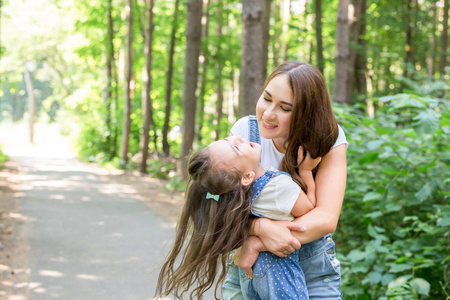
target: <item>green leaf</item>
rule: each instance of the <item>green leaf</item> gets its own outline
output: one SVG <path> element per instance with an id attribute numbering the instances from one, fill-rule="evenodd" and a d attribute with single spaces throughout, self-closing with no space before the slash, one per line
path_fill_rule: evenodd
<path id="1" fill-rule="evenodd" d="M 373 201 L 376 200 L 380 200 L 382 195 L 378 193 L 374 192 L 368 192 L 363 198 L 363 202 Z"/>
<path id="2" fill-rule="evenodd" d="M 450 226 L 450 212 L 444 212 L 443 217 L 438 219 L 437 224 L 437 226 L 441 226 L 443 227 Z"/>
<path id="3" fill-rule="evenodd" d="M 427 182 L 415 195 L 416 199 L 417 199 L 422 202 L 432 196 L 434 190 L 435 184 L 434 186 L 433 182 Z"/>
<path id="4" fill-rule="evenodd" d="M 390 273 L 396 273 L 403 272 L 407 270 L 411 270 L 412 268 L 412 266 L 408 264 L 390 264 L 391 268 L 389 270 Z"/>
<path id="5" fill-rule="evenodd" d="M 361 251 L 362 250 L 354 249 L 356 250 L 352 250 L 347 256 L 350 260 L 354 262 L 359 261 L 364 259 L 367 255 L 366 253 Z"/>
<path id="6" fill-rule="evenodd" d="M 372 163 L 373 162 L 378 158 L 379 154 L 378 152 L 371 152 L 365 155 L 361 158 L 360 157 L 359 164 L 363 165 L 362 164 Z"/>
<path id="7" fill-rule="evenodd" d="M 427 133 L 429 134 L 434 133 L 439 126 L 439 120 L 438 115 L 435 111 L 431 109 L 427 109 L 427 110 L 422 111 L 412 119 L 414 120 L 413 125 L 413 126 L 418 134 Z"/>
<path id="8" fill-rule="evenodd" d="M 383 215 L 381 211 L 376 211 L 374 212 L 368 213 L 364 215 L 366 217 L 372 219 L 374 219 L 378 218 Z"/>
<path id="9" fill-rule="evenodd" d="M 393 212 L 400 211 L 402 207 L 402 205 L 395 203 L 388 203 L 386 206 L 386 211 L 389 212 Z"/>
<path id="10" fill-rule="evenodd" d="M 351 272 L 354 273 L 367 273 L 370 267 L 367 263 L 361 262 L 356 262 L 351 265 Z"/>
<path id="11" fill-rule="evenodd" d="M 366 145 L 369 150 L 374 150 L 378 148 L 386 142 L 383 140 L 373 140 L 375 141 L 371 141 L 366 144 Z"/>
<path id="12" fill-rule="evenodd" d="M 389 289 L 397 287 L 404 285 L 407 281 L 407 278 L 405 276 L 401 276 L 391 281 L 388 285 L 388 287 Z"/>
<path id="13" fill-rule="evenodd" d="M 368 282 L 371 284 L 376 284 L 381 282 L 381 279 L 384 277 L 378 272 L 370 272 L 367 276 L 363 283 Z"/>
<path id="14" fill-rule="evenodd" d="M 397 94 L 397 95 L 381 97 L 380 96 L 379 100 L 386 103 L 389 103 L 389 106 L 393 109 L 395 109 L 407 107 L 411 107 L 422 108 L 426 106 L 423 102 L 416 99 L 409 94 Z"/>
<path id="15" fill-rule="evenodd" d="M 430 287 L 430 283 L 424 279 L 420 278 L 416 278 L 412 279 L 410 283 L 409 283 L 412 288 L 416 290 L 418 294 L 424 295 L 427 296 L 429 295 Z"/>

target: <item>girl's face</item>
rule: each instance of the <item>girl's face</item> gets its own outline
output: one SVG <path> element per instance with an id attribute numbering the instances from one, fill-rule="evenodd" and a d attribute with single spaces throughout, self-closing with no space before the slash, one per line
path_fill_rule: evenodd
<path id="1" fill-rule="evenodd" d="M 212 160 L 217 163 L 217 162 L 234 167 L 243 173 L 251 171 L 256 171 L 260 169 L 261 146 L 257 143 L 253 143 L 239 136 L 231 136 L 224 139 L 214 142 L 209 145 Z"/>
<path id="2" fill-rule="evenodd" d="M 257 103 L 256 110 L 257 120 L 261 136 L 267 139 L 272 139 L 277 149 L 281 152 L 285 152 L 283 148 L 283 143 L 287 138 L 289 133 L 291 112 L 293 108 L 293 93 L 288 80 L 288 76 L 284 74 L 280 74 L 275 77 L 269 82 Z"/>

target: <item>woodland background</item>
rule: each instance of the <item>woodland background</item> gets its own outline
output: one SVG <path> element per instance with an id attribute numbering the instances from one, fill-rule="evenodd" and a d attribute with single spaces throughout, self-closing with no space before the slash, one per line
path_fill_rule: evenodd
<path id="1" fill-rule="evenodd" d="M 448 21 L 448 0 L 273 0 L 77 0 L 0 0 L 1 62 L 0 122 L 28 122 L 31 142 L 34 122 L 57 122 L 71 139 L 80 159 L 118 168 L 136 169 L 166 180 L 168 188 L 181 190 L 185 187 L 182 172 L 186 155 L 191 151 L 227 135 L 232 124 L 241 116 L 253 113 L 265 76 L 285 60 L 300 60 L 315 64 L 325 75 L 336 116 L 350 143 L 348 150 L 348 181 L 343 210 L 335 237 L 342 266 L 342 290 L 346 299 L 450 299 L 450 222 L 449 185 L 450 141 Z"/>

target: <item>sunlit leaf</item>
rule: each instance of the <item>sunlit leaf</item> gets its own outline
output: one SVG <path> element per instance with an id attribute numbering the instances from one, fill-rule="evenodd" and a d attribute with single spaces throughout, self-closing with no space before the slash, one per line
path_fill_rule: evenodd
<path id="1" fill-rule="evenodd" d="M 427 296 L 429 295 L 430 287 L 430 283 L 424 279 L 420 278 L 415 278 L 410 281 L 410 286 L 418 292 L 418 294 L 424 295 Z"/>
<path id="2" fill-rule="evenodd" d="M 364 202 L 372 201 L 376 200 L 380 200 L 382 195 L 378 193 L 374 192 L 369 192 L 364 196 L 363 201 Z"/>
<path id="3" fill-rule="evenodd" d="M 433 110 L 429 109 L 427 110 L 421 111 L 420 113 L 413 118 L 414 122 L 413 125 L 415 129 L 418 134 L 427 133 L 431 133 L 435 132 L 439 125 L 439 123 L 438 114 Z"/>
<path id="4" fill-rule="evenodd" d="M 417 199 L 422 202 L 431 197 L 433 193 L 434 187 L 435 186 L 433 182 L 427 182 L 415 195 L 416 199 Z"/>
<path id="5" fill-rule="evenodd" d="M 412 268 L 412 266 L 408 264 L 390 264 L 390 267 L 389 272 L 394 273 L 405 272 L 403 271 L 411 270 Z"/>

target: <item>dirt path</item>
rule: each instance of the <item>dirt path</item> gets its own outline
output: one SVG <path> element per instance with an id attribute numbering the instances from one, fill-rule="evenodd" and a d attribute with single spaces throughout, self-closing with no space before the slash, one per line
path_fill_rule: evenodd
<path id="1" fill-rule="evenodd" d="M 42 287 L 32 285 L 37 283 L 30 280 L 30 276 L 36 278 L 29 265 L 35 262 L 29 260 L 30 246 L 29 237 L 27 237 L 27 226 L 40 224 L 29 216 L 42 210 L 41 206 L 33 212 L 33 203 L 26 199 L 32 195 L 31 191 L 39 190 L 45 184 L 50 184 L 48 177 L 41 181 L 41 186 L 37 188 L 37 177 L 43 174 L 46 169 L 52 169 L 50 175 L 45 175 L 52 177 L 56 186 L 60 185 L 55 177 L 63 173 L 55 173 L 55 168 L 66 166 L 71 159 L 67 140 L 63 139 L 56 134 L 52 135 L 57 128 L 47 128 L 38 132 L 45 132 L 45 135 L 36 136 L 36 145 L 30 145 L 16 137 L 24 137 L 23 128 L 4 130 L 0 129 L 0 143 L 8 142 L 5 150 L 13 157 L 0 172 L 0 211 L 1 215 L 0 224 L 0 299 L 17 300 L 30 299 L 30 292 L 45 291 Z M 164 219 L 166 224 L 171 224 L 170 232 L 174 231 L 173 226 L 179 213 L 183 199 L 181 193 L 168 192 L 164 187 L 165 182 L 134 172 L 111 171 L 94 165 L 80 164 L 79 169 L 75 170 L 65 170 L 73 173 L 68 174 L 72 179 L 81 174 L 72 172 L 87 172 L 82 176 L 87 176 L 96 181 L 114 188 L 116 197 L 120 197 L 116 205 L 121 205 L 135 201 L 141 202 L 150 209 L 150 214 L 155 213 Z M 42 194 L 44 200 L 49 197 L 60 200 L 66 197 L 61 193 L 48 196 Z M 45 295 L 39 298 L 37 293 L 32 293 L 34 299 L 48 299 Z M 86 199 L 86 194 L 78 194 L 74 199 Z M 49 217 L 39 217 L 43 220 L 51 219 L 54 214 L 50 212 Z M 47 273 L 47 277 L 58 276 L 57 273 Z M 129 222 L 121 223 L 121 227 L 127 226 Z M 34 245 L 32 251 L 36 251 L 39 246 Z M 129 295 L 128 299 L 145 299 L 137 297 L 133 298 Z M 37 159 L 26 162 L 31 156 Z M 153 239 L 155 234 L 144 239 Z M 58 291 L 54 291 L 53 295 L 58 295 Z M 106 297 L 97 299 L 115 299 Z M 155 219 L 160 218 L 155 216 L 149 219 Z M 35 185 L 27 187 L 23 185 Z"/>

